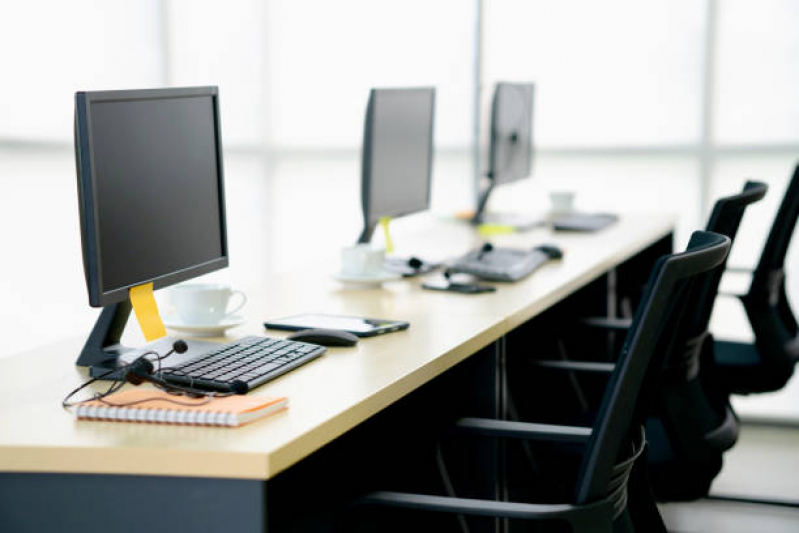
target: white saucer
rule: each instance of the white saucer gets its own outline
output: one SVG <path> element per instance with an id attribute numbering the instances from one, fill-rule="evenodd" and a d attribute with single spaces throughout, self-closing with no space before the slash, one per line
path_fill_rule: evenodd
<path id="1" fill-rule="evenodd" d="M 224 332 L 228 329 L 244 324 L 247 320 L 239 315 L 232 315 L 225 318 L 217 324 L 184 324 L 179 316 L 165 316 L 162 321 L 166 327 L 175 331 L 190 334 L 196 337 L 213 337 L 222 336 Z"/>
<path id="2" fill-rule="evenodd" d="M 340 272 L 333 275 L 333 278 L 342 283 L 345 287 L 356 288 L 377 288 L 384 282 L 397 280 L 401 278 L 399 274 L 383 270 L 378 274 L 371 276 L 355 276 Z"/>

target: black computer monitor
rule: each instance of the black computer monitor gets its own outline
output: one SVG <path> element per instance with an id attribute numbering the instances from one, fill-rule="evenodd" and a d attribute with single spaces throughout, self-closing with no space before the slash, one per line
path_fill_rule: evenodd
<path id="1" fill-rule="evenodd" d="M 361 187 L 364 227 L 359 239 L 361 243 L 369 242 L 376 226 L 381 218 L 401 216 L 429 209 L 433 150 L 433 124 L 435 97 L 435 88 L 392 88 L 371 90 L 366 112 L 362 153 L 362 183 Z"/>
<path id="2" fill-rule="evenodd" d="M 75 101 L 75 147 L 84 269 L 90 305 L 104 309 L 78 361 L 79 366 L 112 367 L 125 350 L 119 342 L 130 312 L 129 289 L 150 282 L 157 289 L 228 266 L 218 92 L 217 87 L 199 87 L 122 91 L 78 92 Z"/>
<path id="3" fill-rule="evenodd" d="M 513 83 L 501 82 L 496 85 L 492 101 L 490 135 L 488 179 L 487 185 L 481 192 L 473 222 L 478 223 L 484 222 L 485 209 L 490 195 L 495 186 L 519 180 L 528 177 L 531 171 L 533 150 L 532 141 L 532 127 L 534 92 L 534 85 L 527 83 Z"/>

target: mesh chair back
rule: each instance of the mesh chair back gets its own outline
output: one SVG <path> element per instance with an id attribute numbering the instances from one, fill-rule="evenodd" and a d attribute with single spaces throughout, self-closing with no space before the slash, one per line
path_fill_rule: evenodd
<path id="1" fill-rule="evenodd" d="M 579 504 L 598 500 L 612 495 L 615 485 L 614 468 L 634 450 L 635 437 L 642 426 L 667 354 L 673 341 L 675 327 L 685 308 L 688 284 L 696 276 L 720 266 L 727 256 L 730 244 L 728 237 L 708 232 L 694 232 L 685 252 L 663 257 L 655 264 L 612 375 L 609 380 L 583 460 L 574 501 Z"/>
<path id="2" fill-rule="evenodd" d="M 763 182 L 747 181 L 741 193 L 730 196 L 724 197 L 716 201 L 705 230 L 730 237 L 732 247 L 745 211 L 748 206 L 761 200 L 766 194 L 768 187 Z M 704 275 L 708 279 L 696 285 L 696 289 L 689 299 L 690 318 L 689 330 L 685 333 L 693 337 L 703 334 L 707 330 L 723 272 L 723 268 L 718 268 Z"/>
<path id="3" fill-rule="evenodd" d="M 799 213 L 799 165 L 797 165 L 783 200 L 779 208 L 765 245 L 758 265 L 755 270 L 749 292 L 742 299 L 755 335 L 755 343 L 764 368 L 760 372 L 761 383 L 755 388 L 761 390 L 775 390 L 782 387 L 792 375 L 794 366 L 799 356 L 799 344 L 797 323 L 786 294 L 784 265 L 787 252 L 796 226 Z"/>

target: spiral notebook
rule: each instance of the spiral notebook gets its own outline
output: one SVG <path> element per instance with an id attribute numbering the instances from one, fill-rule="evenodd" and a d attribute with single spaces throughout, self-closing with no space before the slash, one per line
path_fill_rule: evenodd
<path id="1" fill-rule="evenodd" d="M 78 419 L 169 424 L 234 427 L 242 425 L 285 408 L 288 404 L 288 398 L 244 395 L 236 395 L 209 399 L 180 396 L 150 388 L 136 388 L 119 392 L 108 396 L 102 400 L 89 400 L 78 405 L 75 412 Z"/>

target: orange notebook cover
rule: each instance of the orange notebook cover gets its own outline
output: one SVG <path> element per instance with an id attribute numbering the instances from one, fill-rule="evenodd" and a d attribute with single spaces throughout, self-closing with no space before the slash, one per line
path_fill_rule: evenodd
<path id="1" fill-rule="evenodd" d="M 75 414 L 80 419 L 190 425 L 201 425 L 235 427 L 249 422 L 285 408 L 289 402 L 287 397 L 275 397 L 236 395 L 212 398 L 192 398 L 172 394 L 152 388 L 135 388 L 115 393 L 101 400 L 89 400 L 78 405 Z"/>

